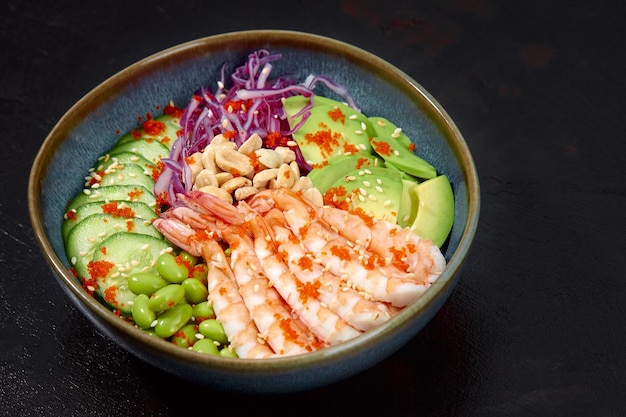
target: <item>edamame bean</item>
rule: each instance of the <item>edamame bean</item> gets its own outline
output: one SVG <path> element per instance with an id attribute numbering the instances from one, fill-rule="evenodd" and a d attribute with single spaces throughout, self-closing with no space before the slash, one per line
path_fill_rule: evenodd
<path id="1" fill-rule="evenodd" d="M 149 308 L 149 297 L 145 294 L 140 294 L 135 297 L 133 302 L 132 309 L 132 316 L 133 320 L 137 326 L 143 329 L 147 329 L 151 327 L 152 322 L 155 320 L 156 316 L 155 312 Z"/>
<path id="2" fill-rule="evenodd" d="M 191 254 L 186 251 L 182 250 L 179 254 L 180 257 L 191 266 L 193 266 L 197 264 L 200 258 Z"/>
<path id="3" fill-rule="evenodd" d="M 149 296 L 164 287 L 169 283 L 163 279 L 163 278 L 155 274 L 141 272 L 130 275 L 128 279 L 128 287 L 133 293 L 138 294 L 145 294 Z"/>
<path id="4" fill-rule="evenodd" d="M 204 301 L 197 304 L 193 308 L 193 316 L 197 319 L 205 319 L 214 318 L 215 316 L 214 309 L 213 311 L 212 304 L 208 301 Z"/>
<path id="5" fill-rule="evenodd" d="M 215 344 L 211 339 L 206 338 L 196 341 L 192 348 L 194 351 L 202 353 L 210 354 L 219 355 L 219 351 L 217 346 Z"/>
<path id="6" fill-rule="evenodd" d="M 192 318 L 192 307 L 188 304 L 179 304 L 166 311 L 157 317 L 157 323 L 154 329 L 157 336 L 163 338 L 167 338 L 173 335 L 182 328 Z"/>
<path id="7" fill-rule="evenodd" d="M 185 298 L 187 302 L 191 304 L 195 304 L 200 303 L 207 300 L 208 292 L 207 288 L 202 282 L 197 279 L 193 278 L 187 278 L 181 284 L 184 289 L 185 293 Z"/>
<path id="8" fill-rule="evenodd" d="M 211 339 L 218 342 L 223 345 L 228 343 L 228 339 L 224 331 L 222 324 L 218 321 L 214 319 L 208 319 L 202 321 L 198 326 L 198 331 L 207 338 Z"/>
<path id="9" fill-rule="evenodd" d="M 237 358 L 238 356 L 232 347 L 229 346 L 224 348 L 219 351 L 220 356 L 224 357 Z"/>
<path id="10" fill-rule="evenodd" d="M 157 258 L 156 267 L 158 273 L 166 280 L 172 283 L 180 284 L 183 280 L 187 278 L 189 274 L 189 269 L 182 259 L 170 253 L 163 253 Z"/>
<path id="11" fill-rule="evenodd" d="M 195 324 L 190 323 L 185 325 L 178 331 L 173 335 L 171 341 L 175 344 L 180 347 L 187 348 L 193 345 L 197 340 L 195 336 L 198 331 Z"/>
<path id="12" fill-rule="evenodd" d="M 204 284 L 206 285 L 207 283 L 208 271 L 208 266 L 204 263 L 199 263 L 195 265 L 191 268 L 190 275 L 191 278 L 195 278 L 199 280 Z"/>
<path id="13" fill-rule="evenodd" d="M 181 285 L 177 284 L 171 284 L 162 288 L 156 292 L 149 298 L 148 307 L 155 312 L 159 312 L 170 309 L 184 300 L 185 291 Z"/>

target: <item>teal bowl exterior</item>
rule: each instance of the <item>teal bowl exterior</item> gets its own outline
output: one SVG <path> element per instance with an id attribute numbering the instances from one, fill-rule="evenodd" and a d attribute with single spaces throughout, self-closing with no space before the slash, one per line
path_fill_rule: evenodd
<path id="1" fill-rule="evenodd" d="M 374 365 L 395 352 L 418 333 L 443 305 L 458 281 L 477 228 L 480 202 L 478 178 L 471 154 L 459 130 L 440 104 L 414 80 L 385 61 L 363 50 L 336 40 L 300 32 L 269 30 L 256 30 L 223 34 L 195 40 L 152 55 L 109 78 L 76 103 L 61 119 L 46 138 L 35 160 L 30 174 L 28 194 L 30 219 L 39 245 L 57 280 L 74 305 L 102 332 L 137 357 L 165 371 L 204 385 L 230 391 L 256 393 L 279 393 L 300 391 L 326 385 L 357 374 Z M 353 340 L 319 351 L 291 357 L 261 360 L 232 359 L 206 355 L 179 348 L 147 335 L 116 316 L 85 292 L 71 273 L 65 254 L 61 231 L 65 204 L 83 187 L 83 178 L 98 156 L 106 152 L 122 133 L 136 127 L 138 117 L 149 112 L 155 114 L 171 100 L 180 107 L 185 107 L 193 92 L 201 85 L 215 87 L 223 62 L 231 62 L 230 68 L 243 62 L 251 51 L 262 48 L 282 54 L 283 58 L 274 65 L 273 74 L 288 74 L 303 80 L 309 74 L 325 75 L 348 88 L 366 115 L 386 117 L 404 130 L 416 145 L 419 154 L 449 178 L 455 195 L 455 217 L 451 236 L 442 249 L 449 264 L 441 277 L 423 297 L 384 325 Z M 329 91 L 315 90 L 321 94 L 332 96 Z"/>

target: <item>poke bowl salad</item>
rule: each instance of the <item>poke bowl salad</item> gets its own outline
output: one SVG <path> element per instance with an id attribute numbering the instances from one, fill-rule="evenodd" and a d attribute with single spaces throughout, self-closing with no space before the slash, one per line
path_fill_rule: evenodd
<path id="1" fill-rule="evenodd" d="M 244 52 L 227 57 L 197 78 L 185 81 L 194 88 L 135 110 L 133 122 L 126 121 L 108 133 L 109 142 L 87 142 L 89 156 L 74 169 L 80 177 L 60 179 L 69 198 L 49 204 L 62 208 L 46 227 L 59 229 L 56 253 L 81 290 L 125 326 L 180 350 L 197 356 L 220 357 L 232 362 L 262 362 L 331 350 L 373 333 L 423 300 L 423 309 L 434 303 L 427 295 L 438 283 L 466 232 L 467 196 L 462 190 L 458 166 L 448 171 L 440 161 L 451 156 L 438 155 L 410 122 L 405 130 L 405 116 L 384 106 L 371 106 L 377 99 L 375 90 L 363 95 L 368 86 L 323 72 L 324 66 L 294 72 L 282 63 L 292 58 L 278 46 L 251 46 Z M 139 69 L 131 78 L 144 76 Z M 107 127 L 116 122 L 105 118 Z"/>

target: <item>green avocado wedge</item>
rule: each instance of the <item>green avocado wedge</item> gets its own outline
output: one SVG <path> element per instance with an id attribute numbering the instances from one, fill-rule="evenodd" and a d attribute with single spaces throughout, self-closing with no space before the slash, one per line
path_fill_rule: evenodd
<path id="1" fill-rule="evenodd" d="M 452 228 L 454 220 L 454 199 L 452 187 L 446 175 L 440 175 L 434 178 L 426 180 L 410 189 L 416 210 L 414 219 L 410 228 L 420 237 L 431 240 L 434 244 L 440 247 L 444 244 Z"/>

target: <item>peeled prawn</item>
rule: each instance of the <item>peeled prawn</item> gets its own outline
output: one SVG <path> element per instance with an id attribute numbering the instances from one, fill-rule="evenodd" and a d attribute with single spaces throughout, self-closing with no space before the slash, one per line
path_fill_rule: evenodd
<path id="1" fill-rule="evenodd" d="M 315 260 L 315 256 L 311 252 L 307 252 L 299 240 L 284 223 L 284 217 L 281 211 L 274 209 L 267 213 L 264 217 L 273 230 L 281 252 L 286 254 L 288 266 L 297 278 L 317 289 L 317 295 L 321 302 L 355 328 L 362 331 L 370 330 L 380 325 L 392 317 L 394 313 L 391 308 L 384 303 L 374 300 L 369 294 L 365 294 L 345 285 L 339 278 L 331 273 Z"/>

